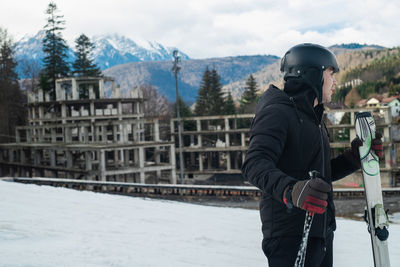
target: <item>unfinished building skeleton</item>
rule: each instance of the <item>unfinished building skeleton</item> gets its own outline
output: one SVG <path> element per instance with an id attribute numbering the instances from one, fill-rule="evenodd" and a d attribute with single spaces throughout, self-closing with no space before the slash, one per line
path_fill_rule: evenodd
<path id="1" fill-rule="evenodd" d="M 90 180 L 153 183 L 164 181 L 170 183 L 176 183 L 175 150 L 174 143 L 170 141 L 164 141 L 160 139 L 159 126 L 158 120 L 145 120 L 143 112 L 143 93 L 138 89 L 133 90 L 130 98 L 119 98 L 119 88 L 115 86 L 114 79 L 106 77 L 74 77 L 68 78 L 56 79 L 55 100 L 51 100 L 48 93 L 44 94 L 40 89 L 36 94 L 30 93 L 28 97 L 28 126 L 18 127 L 16 131 L 16 143 L 0 144 L 0 175 L 23 176 L 55 177 Z M 106 85 L 111 86 L 111 97 L 105 98 L 105 91 Z M 145 132 L 147 128 L 153 129 L 151 133 Z M 150 123 L 153 127 L 144 127 Z"/>

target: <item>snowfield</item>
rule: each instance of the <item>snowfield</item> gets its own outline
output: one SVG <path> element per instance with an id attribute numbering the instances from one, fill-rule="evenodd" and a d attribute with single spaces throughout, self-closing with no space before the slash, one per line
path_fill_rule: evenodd
<path id="1" fill-rule="evenodd" d="M 0 266 L 175 266 L 268 266 L 261 249 L 261 226 L 258 211 L 235 208 L 211 207 L 177 202 L 112 195 L 43 186 L 29 185 L 0 181 Z M 334 266 L 373 266 L 372 253 L 369 235 L 363 222 L 342 219 L 338 219 L 338 228 L 335 233 L 334 254 Z M 391 224 L 390 228 L 389 247 L 392 266 L 400 266 L 400 224 Z"/>

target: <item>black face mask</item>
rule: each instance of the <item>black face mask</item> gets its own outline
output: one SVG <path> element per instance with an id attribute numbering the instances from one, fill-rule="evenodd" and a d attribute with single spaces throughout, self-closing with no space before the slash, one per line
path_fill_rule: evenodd
<path id="1" fill-rule="evenodd" d="M 306 89 L 314 91 L 314 97 L 313 99 L 317 98 L 319 104 L 322 103 L 322 98 L 323 76 L 323 72 L 320 68 L 314 67 L 304 67 L 301 72 L 295 76 L 289 77 L 291 76 L 285 77 L 286 82 L 284 91 L 291 95 L 298 94 L 294 91 L 298 90 L 302 90 Z M 286 86 L 287 82 L 290 86 Z"/>

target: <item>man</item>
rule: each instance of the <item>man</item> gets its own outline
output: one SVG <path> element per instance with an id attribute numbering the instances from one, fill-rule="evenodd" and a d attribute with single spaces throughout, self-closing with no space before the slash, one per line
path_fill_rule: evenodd
<path id="1" fill-rule="evenodd" d="M 269 267 L 293 267 L 300 244 L 306 211 L 315 213 L 308 241 L 305 266 L 333 266 L 332 254 L 333 232 L 336 227 L 332 188 L 332 182 L 349 175 L 360 167 L 360 161 L 358 151 L 361 141 L 357 139 L 353 140 L 351 148 L 336 158 L 330 160 L 330 150 L 328 133 L 322 119 L 325 103 L 329 103 L 337 82 L 333 76 L 339 69 L 334 53 L 321 46 L 314 44 L 301 44 L 291 48 L 283 57 L 281 63 L 281 70 L 284 74 L 284 87 L 283 91 L 272 85 L 263 95 L 257 106 L 256 113 L 250 132 L 250 144 L 242 170 L 243 175 L 263 192 L 260 204 L 263 238 L 262 247 L 269 263 Z M 318 178 L 310 180 L 309 171 L 318 171 Z M 374 139 L 375 148 L 382 149 L 382 143 Z"/>

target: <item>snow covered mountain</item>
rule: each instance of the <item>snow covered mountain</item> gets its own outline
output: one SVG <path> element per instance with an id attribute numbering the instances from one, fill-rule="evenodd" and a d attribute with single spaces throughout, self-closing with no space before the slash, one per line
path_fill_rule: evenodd
<path id="1" fill-rule="evenodd" d="M 159 61 L 169 61 L 173 59 L 172 53 L 175 48 L 173 47 L 165 47 L 159 43 L 155 42 L 147 41 L 136 42 L 126 37 L 115 34 L 111 34 L 107 35 L 93 36 L 92 41 L 96 47 L 94 51 L 94 57 L 101 69 L 105 69 L 117 65 L 132 62 Z M 181 59 L 186 60 L 190 58 L 180 51 Z"/>
<path id="2" fill-rule="evenodd" d="M 95 45 L 94 56 L 95 61 L 102 70 L 117 65 L 132 62 L 157 61 L 169 61 L 173 59 L 172 53 L 175 47 L 165 47 L 161 44 L 153 41 L 144 41 L 136 42 L 124 36 L 116 34 L 110 34 L 106 35 L 100 35 L 92 37 L 91 40 Z M 40 67 L 42 66 L 42 60 L 44 56 L 42 49 L 42 40 L 45 34 L 45 31 L 40 31 L 35 35 L 26 35 L 16 43 L 15 55 L 19 64 L 17 68 L 18 73 L 21 78 L 26 78 L 27 76 L 23 70 L 25 65 L 30 64 L 35 64 Z M 70 48 L 68 52 L 69 62 L 73 62 L 75 58 L 73 50 L 75 44 L 69 44 Z M 188 56 L 180 51 L 180 55 L 183 61 L 189 59 Z"/>

